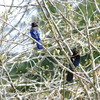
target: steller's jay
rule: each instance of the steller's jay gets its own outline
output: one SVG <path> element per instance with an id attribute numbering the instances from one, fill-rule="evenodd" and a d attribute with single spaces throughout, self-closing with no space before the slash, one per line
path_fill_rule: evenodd
<path id="1" fill-rule="evenodd" d="M 71 58 L 71 60 L 74 66 L 77 67 L 79 65 L 80 61 L 80 54 L 79 56 L 78 51 L 76 47 L 75 48 L 74 47 L 72 51 L 73 53 L 73 54 Z M 69 72 L 68 72 L 67 76 L 67 80 L 68 82 L 73 80 L 73 74 Z M 72 67 L 71 66 L 70 64 L 69 67 L 71 69 L 69 70 L 74 71 Z"/>
<path id="2" fill-rule="evenodd" d="M 37 41 L 42 44 L 42 40 L 40 38 L 41 31 L 38 29 L 38 24 L 34 22 L 31 24 L 31 28 L 32 27 L 30 31 L 31 37 L 35 39 Z M 43 49 L 42 45 L 41 45 L 37 43 L 36 44 L 37 48 L 39 49 Z"/>

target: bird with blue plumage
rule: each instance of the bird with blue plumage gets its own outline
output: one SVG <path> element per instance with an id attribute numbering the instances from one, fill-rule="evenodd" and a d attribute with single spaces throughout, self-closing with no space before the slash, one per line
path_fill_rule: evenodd
<path id="1" fill-rule="evenodd" d="M 31 25 L 31 30 L 30 31 L 31 37 L 37 41 L 38 42 L 40 43 L 36 43 L 36 47 L 39 49 L 43 49 L 41 37 L 40 39 L 41 32 L 42 34 L 41 30 L 39 30 L 38 24 L 35 22 L 34 21 Z"/>
<path id="2" fill-rule="evenodd" d="M 70 58 L 70 59 L 75 67 L 75 69 L 78 65 L 79 67 L 80 59 L 80 55 L 78 50 L 75 46 L 75 49 L 74 47 L 72 51 L 73 53 L 73 54 Z M 72 73 L 68 71 L 66 80 L 69 82 L 73 80 L 73 74 Z M 74 70 L 70 64 L 69 65 L 69 69 L 72 71 L 74 71 Z"/>

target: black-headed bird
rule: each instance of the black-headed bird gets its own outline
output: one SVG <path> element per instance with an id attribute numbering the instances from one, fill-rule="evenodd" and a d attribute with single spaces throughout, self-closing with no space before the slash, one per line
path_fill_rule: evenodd
<path id="1" fill-rule="evenodd" d="M 43 33 L 39 30 L 38 24 L 34 22 L 31 24 L 31 30 L 30 30 L 31 37 L 34 38 L 36 41 L 38 41 L 39 43 L 36 43 L 36 45 L 38 49 L 43 49 L 43 46 L 42 45 L 39 45 L 42 44 L 42 40 L 40 39 L 40 34 Z M 39 43 L 41 43 L 39 44 Z"/>
<path id="2" fill-rule="evenodd" d="M 73 64 L 75 67 L 79 66 L 80 60 L 80 56 L 77 48 L 75 48 L 77 47 L 73 48 L 72 53 L 73 51 L 73 55 L 71 56 L 71 60 Z M 69 82 L 73 80 L 73 74 L 69 72 L 68 72 L 66 81 L 67 80 Z M 71 65 L 69 65 L 70 70 L 73 71 L 74 71 Z"/>

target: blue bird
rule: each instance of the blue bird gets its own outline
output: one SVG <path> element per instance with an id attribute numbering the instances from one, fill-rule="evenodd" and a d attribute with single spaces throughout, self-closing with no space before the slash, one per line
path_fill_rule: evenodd
<path id="1" fill-rule="evenodd" d="M 32 28 L 31 27 L 30 33 L 32 38 L 39 42 L 39 43 L 36 43 L 36 45 L 38 49 L 43 49 L 43 46 L 42 45 L 39 45 L 42 44 L 42 40 L 40 38 L 41 31 L 38 29 L 38 26 L 37 23 L 34 22 L 31 25 Z M 41 43 L 39 44 L 39 43 Z"/>
<path id="2" fill-rule="evenodd" d="M 75 67 L 79 66 L 80 60 L 80 54 L 79 56 L 77 48 L 74 48 L 72 52 L 73 52 L 73 56 L 72 54 L 71 60 L 73 64 Z M 69 72 L 68 72 L 67 76 L 67 80 L 68 82 L 73 80 L 73 74 Z M 72 67 L 70 66 L 72 65 L 69 65 L 69 69 L 72 71 L 74 71 Z"/>

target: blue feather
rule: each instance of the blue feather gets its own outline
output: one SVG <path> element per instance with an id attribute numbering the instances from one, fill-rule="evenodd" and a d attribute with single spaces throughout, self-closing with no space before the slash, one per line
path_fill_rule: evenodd
<path id="1" fill-rule="evenodd" d="M 71 57 L 71 60 L 73 64 L 75 67 L 79 66 L 80 60 L 80 55 L 78 55 L 74 57 Z M 68 71 L 67 80 L 68 81 L 72 81 L 73 79 L 73 74 L 69 72 Z M 71 65 L 69 65 L 71 71 L 74 71 Z"/>
<path id="2" fill-rule="evenodd" d="M 42 44 L 42 40 L 40 38 L 40 34 L 41 32 L 37 30 L 31 29 L 33 30 L 30 30 L 31 37 L 33 38 L 40 43 L 40 44 L 36 43 L 37 48 L 39 49 L 43 49 L 42 45 L 39 45 Z"/>
<path id="3" fill-rule="evenodd" d="M 38 49 L 43 49 L 43 47 L 39 44 L 38 43 L 36 44 Z M 37 39 L 38 42 L 42 44 L 42 42 L 40 38 L 38 41 Z"/>

